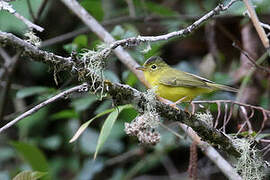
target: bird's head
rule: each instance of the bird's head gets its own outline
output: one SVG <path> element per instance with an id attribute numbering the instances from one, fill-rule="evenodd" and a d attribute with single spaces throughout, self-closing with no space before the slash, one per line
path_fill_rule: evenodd
<path id="1" fill-rule="evenodd" d="M 135 69 L 140 70 L 141 70 L 145 72 L 160 72 L 165 68 L 169 66 L 164 62 L 162 58 L 157 56 L 152 56 L 151 58 L 147 59 L 145 63 L 144 63 L 142 67 L 138 67 Z"/>

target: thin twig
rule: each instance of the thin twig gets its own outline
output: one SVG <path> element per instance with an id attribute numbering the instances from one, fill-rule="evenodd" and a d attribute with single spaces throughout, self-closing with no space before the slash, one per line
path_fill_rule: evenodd
<path id="1" fill-rule="evenodd" d="M 270 117 L 270 110 L 267 110 L 259 106 L 256 106 L 248 104 L 242 103 L 237 101 L 229 100 L 214 100 L 210 101 L 204 100 L 206 101 L 200 100 L 202 101 L 192 101 L 192 103 L 197 104 L 201 104 L 205 103 L 212 104 L 225 103 L 236 104 L 240 106 L 248 107 L 252 109 L 255 109 L 266 112 Z"/>
<path id="2" fill-rule="evenodd" d="M 266 34 L 264 30 L 261 25 L 257 15 L 253 6 L 249 0 L 243 0 L 243 2 L 244 2 L 247 9 L 250 17 L 257 32 L 265 48 L 268 49 L 270 47 L 269 43 L 269 39 L 268 39 Z"/>
<path id="3" fill-rule="evenodd" d="M 246 56 L 249 61 L 257 68 L 263 70 L 265 72 L 270 73 L 270 69 L 268 68 L 266 68 L 256 63 L 256 60 L 251 57 L 248 52 L 243 49 L 240 47 L 235 43 L 231 44 L 234 45 L 232 46 L 239 50 L 242 54 Z"/>
<path id="4" fill-rule="evenodd" d="M 64 4 L 78 16 L 88 27 L 106 43 L 110 43 L 110 47 L 104 50 L 108 56 L 112 49 L 118 57 L 148 88 L 149 86 L 145 80 L 142 73 L 135 70 L 138 65 L 133 59 L 122 47 L 133 46 L 138 45 L 143 42 L 152 42 L 164 40 L 167 40 L 174 37 L 180 37 L 188 34 L 192 32 L 200 26 L 204 22 L 216 15 L 220 14 L 220 12 L 227 10 L 230 6 L 238 0 L 231 0 L 227 5 L 219 4 L 218 6 L 186 28 L 181 30 L 158 36 L 142 36 L 134 37 L 116 41 L 114 39 L 98 22 L 94 17 L 93 17 L 83 8 L 80 5 L 76 0 L 61 0 Z"/>
<path id="5" fill-rule="evenodd" d="M 247 74 L 242 81 L 241 85 L 238 92 L 236 99 L 236 101 L 240 101 L 243 94 L 243 92 L 246 87 L 251 79 L 252 76 L 256 69 L 257 68 L 253 68 L 249 69 L 249 70 Z M 256 59 L 256 64 L 259 65 L 264 62 L 264 60 L 268 57 L 268 53 L 270 52 L 266 51 L 257 61 Z"/>
<path id="6" fill-rule="evenodd" d="M 35 22 L 36 20 L 36 18 L 33 11 L 32 6 L 30 2 L 30 0 L 27 0 L 27 3 L 28 9 L 33 21 Z"/>
<path id="7" fill-rule="evenodd" d="M 103 163 L 107 166 L 112 166 L 116 164 L 121 163 L 121 164 L 128 161 L 130 159 L 140 155 L 143 153 L 143 149 L 141 148 L 135 148 L 137 149 L 133 149 L 118 156 L 112 158 L 104 162 L 106 163 Z"/>
<path id="8" fill-rule="evenodd" d="M 63 41 L 70 39 L 77 36 L 81 34 L 83 34 L 91 32 L 91 28 L 90 30 L 89 27 L 82 27 L 82 28 L 66 33 L 55 37 L 50 39 L 48 39 L 42 42 L 41 47 L 45 47 L 62 42 Z M 127 16 L 128 17 L 118 17 L 113 19 L 107 20 L 101 23 L 104 26 L 109 26 L 122 23 L 134 21 L 139 21 L 144 20 L 142 19 L 146 17 L 137 17 L 135 18 Z"/>
<path id="9" fill-rule="evenodd" d="M 76 0 L 61 0 L 64 4 L 80 18 L 96 35 L 106 43 L 111 43 L 115 41 L 115 40 L 108 31 L 105 30 L 96 19 L 89 14 Z M 141 80 L 144 84 L 148 86 L 147 83 L 144 78 L 143 73 L 136 70 L 135 68 L 139 66 L 137 62 L 129 55 L 129 53 L 119 46 L 116 50 L 116 48 L 105 49 L 104 52 L 112 52 L 110 51 L 114 49 L 114 51 L 117 57 Z M 108 55 L 111 53 L 105 53 Z"/>
<path id="10" fill-rule="evenodd" d="M 240 180 L 242 179 L 232 166 L 210 145 L 207 143 L 203 141 L 201 141 L 200 137 L 190 128 L 188 128 L 185 124 L 179 123 L 180 127 L 193 139 L 201 149 L 204 154 L 206 154 L 207 157 L 223 172 L 225 176 L 232 180 Z"/>
<path id="11" fill-rule="evenodd" d="M 42 4 L 41 5 L 38 10 L 37 17 L 36 15 L 36 20 L 39 20 L 42 14 L 42 13 L 44 10 L 47 4 L 48 0 L 43 0 Z"/>
<path id="12" fill-rule="evenodd" d="M 170 132 L 180 139 L 184 139 L 184 137 L 179 134 L 164 124 L 163 123 L 159 123 L 161 127 L 162 127 Z"/>
<path id="13" fill-rule="evenodd" d="M 0 54 L 4 60 L 5 63 L 4 66 L 7 66 L 8 63 L 10 63 L 11 58 L 8 54 L 4 49 L 0 47 Z"/>
<path id="14" fill-rule="evenodd" d="M 7 58 L 9 59 L 4 61 L 8 62 L 6 64 L 5 70 L 6 68 L 5 74 L 3 74 L 3 78 L 6 77 L 6 84 L 3 88 L 1 93 L 0 110 L 0 121 L 2 121 L 4 114 L 6 106 L 8 96 L 11 85 L 11 84 L 13 73 L 18 63 L 21 52 L 22 51 L 18 51 L 16 55 L 15 55 L 11 58 Z M 2 124 L 1 122 L 0 124 Z"/>
<path id="15" fill-rule="evenodd" d="M 29 29 L 35 29 L 40 32 L 41 32 L 45 29 L 33 23 L 27 19 L 23 17 L 23 16 L 16 12 L 12 14 L 19 19 L 25 24 L 26 24 Z"/>
<path id="16" fill-rule="evenodd" d="M 43 51 L 38 49 L 38 47 L 34 46 L 31 44 L 17 37 L 10 33 L 2 32 L 0 30 L 0 46 L 4 46 L 8 45 L 12 47 L 16 47 L 17 49 L 22 50 L 24 55 L 30 57 L 36 61 L 40 61 L 49 64 L 54 65 L 61 64 L 61 68 L 63 65 L 63 69 L 69 68 L 70 71 L 74 66 L 74 62 L 73 62 L 71 57 L 67 57 L 67 58 L 60 56 L 54 54 L 49 52 Z"/>
<path id="17" fill-rule="evenodd" d="M 11 6 L 8 2 L 0 1 L 1 4 L 0 5 L 3 5 L 0 7 L 12 14 L 17 18 L 23 22 L 23 23 L 27 25 L 28 28 L 32 30 L 32 29 L 36 29 L 37 31 L 42 32 L 44 29 L 41 27 L 33 23 L 21 15 L 17 12 L 15 11 L 17 10 L 13 9 L 12 4 Z M 3 6 L 5 7 L 2 7 Z"/>
<path id="18" fill-rule="evenodd" d="M 88 84 L 84 83 L 84 84 L 79 85 L 62 92 L 56 95 L 41 103 L 32 108 L 19 116 L 1 128 L 0 129 L 0 133 L 2 133 L 2 132 L 18 122 L 19 121 L 31 115 L 39 110 L 43 107 L 47 105 L 52 103 L 61 98 L 64 98 L 70 94 L 76 92 L 85 91 L 87 90 L 88 92 Z"/>
<path id="19" fill-rule="evenodd" d="M 198 19 L 198 17 L 186 15 L 181 15 L 169 16 L 163 17 L 157 16 L 151 15 L 153 16 L 140 16 L 134 17 L 126 16 L 122 17 L 117 17 L 113 19 L 105 20 L 105 21 L 101 23 L 105 27 L 128 22 L 144 22 L 142 23 L 168 20 L 174 19 L 172 20 L 178 20 L 176 19 L 183 20 L 191 20 Z M 60 35 L 43 41 L 41 47 L 45 47 L 62 42 L 75 37 L 81 34 L 85 34 L 91 32 L 91 31 L 92 30 L 87 27 L 83 27 L 76 30 L 63 34 Z M 225 15 L 227 16 L 222 16 L 214 17 L 217 19 L 232 17 L 229 15 Z"/>
<path id="20" fill-rule="evenodd" d="M 268 24 L 267 24 L 260 22 L 260 25 L 264 28 L 268 29 L 270 32 L 270 25 Z"/>
<path id="21" fill-rule="evenodd" d="M 134 0 L 126 0 L 127 6 L 128 4 L 129 13 L 130 17 L 136 17 L 136 13 L 135 8 L 133 1 Z"/>

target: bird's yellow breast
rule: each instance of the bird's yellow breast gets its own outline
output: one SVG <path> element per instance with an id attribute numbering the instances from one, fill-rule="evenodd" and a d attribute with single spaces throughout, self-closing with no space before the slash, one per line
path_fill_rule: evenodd
<path id="1" fill-rule="evenodd" d="M 170 86 L 162 84 L 159 81 L 160 77 L 164 74 L 161 72 L 144 72 L 144 74 L 146 81 L 150 84 L 151 88 L 154 88 L 155 86 L 156 90 L 155 93 L 159 96 L 161 97 L 169 100 L 175 102 L 184 97 L 187 97 L 182 101 L 186 102 L 190 101 L 199 95 L 204 93 L 208 93 L 212 91 L 211 89 L 206 88 L 188 87 L 174 86 Z"/>

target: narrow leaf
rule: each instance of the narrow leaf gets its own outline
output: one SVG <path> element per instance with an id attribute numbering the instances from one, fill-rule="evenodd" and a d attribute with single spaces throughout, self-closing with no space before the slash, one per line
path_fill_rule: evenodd
<path id="1" fill-rule="evenodd" d="M 103 112 L 98 114 L 94 117 L 88 121 L 86 122 L 82 125 L 80 127 L 75 134 L 71 139 L 69 142 L 70 143 L 71 143 L 77 140 L 79 137 L 85 130 L 90 124 L 92 121 L 100 117 L 113 111 L 115 109 L 113 108 L 111 109 L 109 109 Z"/>
<path id="2" fill-rule="evenodd" d="M 107 139 L 117 118 L 120 112 L 124 109 L 132 107 L 131 105 L 125 105 L 123 106 L 119 106 L 116 108 L 114 110 L 107 118 L 104 123 L 101 130 L 98 140 L 95 155 L 94 153 L 94 158 L 95 160 L 100 149 L 103 145 Z"/>
<path id="3" fill-rule="evenodd" d="M 47 174 L 46 172 L 32 171 L 24 171 L 22 172 L 21 172 L 15 176 L 12 180 L 36 180 L 41 178 Z"/>
<path id="4" fill-rule="evenodd" d="M 32 169 L 36 171 L 47 172 L 49 171 L 49 166 L 47 161 L 43 153 L 35 146 L 28 143 L 22 142 L 18 142 L 12 141 L 11 144 L 22 156 L 25 161 L 28 162 Z"/>

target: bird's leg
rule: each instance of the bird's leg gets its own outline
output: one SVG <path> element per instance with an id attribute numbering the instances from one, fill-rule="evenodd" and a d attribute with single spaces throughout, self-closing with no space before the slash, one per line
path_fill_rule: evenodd
<path id="1" fill-rule="evenodd" d="M 183 97 L 175 102 L 175 103 L 169 105 L 172 107 L 177 108 L 177 104 L 181 103 L 183 100 L 187 98 L 187 96 L 185 96 Z"/>
<path id="2" fill-rule="evenodd" d="M 191 118 L 192 112 L 189 112 L 189 107 L 192 101 L 192 98 L 188 103 L 189 105 L 185 107 L 184 111 L 188 113 Z"/>

